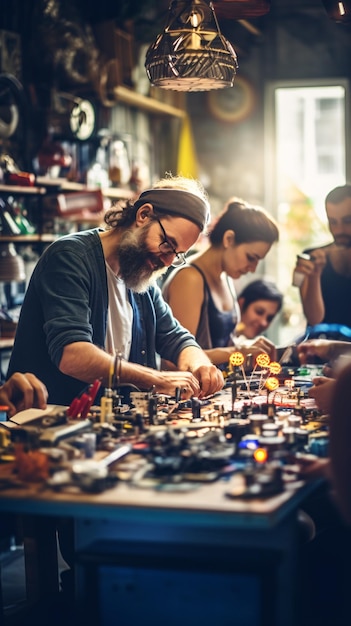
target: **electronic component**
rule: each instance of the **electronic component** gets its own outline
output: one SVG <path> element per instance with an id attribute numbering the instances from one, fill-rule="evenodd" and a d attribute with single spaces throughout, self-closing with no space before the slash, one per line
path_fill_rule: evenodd
<path id="1" fill-rule="evenodd" d="M 320 416 L 304 385 L 295 385 L 295 377 L 300 376 L 301 368 L 282 371 L 279 363 L 269 363 L 266 357 L 251 376 L 234 365 L 225 389 L 212 398 L 181 401 L 179 390 L 174 398 L 149 391 L 130 391 L 130 404 L 121 405 L 119 393 L 108 386 L 98 406 L 91 405 L 101 384 L 97 380 L 67 407 L 60 407 L 22 425 L 10 429 L 11 444 L 3 437 L 3 443 L 11 452 L 11 445 L 20 442 L 28 452 L 38 449 L 47 454 L 50 465 L 50 476 L 46 484 L 57 490 L 72 486 L 79 489 L 97 492 L 114 485 L 118 476 L 127 476 L 134 486 L 174 491 L 193 488 L 196 484 L 216 480 L 222 476 L 237 475 L 243 479 L 240 490 L 241 497 L 268 497 L 286 487 L 286 466 L 295 455 L 312 453 L 318 456 L 326 456 L 328 452 L 328 426 L 326 416 Z M 53 462 L 49 450 L 65 452 Z M 238 497 L 235 488 L 228 497 Z M 308 367 L 303 380 L 308 381 Z M 134 464 L 137 456 L 142 463 Z M 242 389 L 241 380 L 246 380 Z"/>
<path id="2" fill-rule="evenodd" d="M 71 438 L 81 432 L 87 430 L 92 426 L 92 422 L 88 419 L 79 421 L 71 422 L 55 427 L 43 429 L 39 436 L 39 442 L 41 446 L 52 446 L 57 445 L 58 442 L 63 439 Z"/>

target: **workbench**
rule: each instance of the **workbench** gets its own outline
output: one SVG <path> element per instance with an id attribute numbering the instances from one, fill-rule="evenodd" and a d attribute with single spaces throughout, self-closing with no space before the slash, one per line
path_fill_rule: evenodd
<path id="1" fill-rule="evenodd" d="M 76 550 L 76 599 L 78 616 L 100 626 L 136 624 L 141 620 L 144 626 L 167 622 L 167 626 L 184 624 L 255 626 L 268 624 L 272 626 L 293 626 L 296 572 L 299 543 L 297 512 L 307 496 L 316 488 L 315 484 L 299 484 L 272 497 L 261 499 L 233 499 L 226 496 L 238 477 L 232 476 L 209 484 L 200 484 L 182 492 L 131 487 L 123 481 L 102 493 L 94 494 L 75 491 L 62 493 L 53 491 L 38 484 L 5 489 L 1 492 L 0 511 L 20 514 L 24 520 L 28 598 L 32 600 L 55 593 L 58 584 L 55 524 L 58 517 L 74 518 Z M 11 471 L 10 465 L 1 465 L 0 478 L 4 479 Z"/>

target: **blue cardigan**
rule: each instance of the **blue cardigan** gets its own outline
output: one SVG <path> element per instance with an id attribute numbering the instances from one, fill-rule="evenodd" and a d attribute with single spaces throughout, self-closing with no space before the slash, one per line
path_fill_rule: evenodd
<path id="1" fill-rule="evenodd" d="M 28 286 L 22 307 L 7 376 L 17 371 L 33 373 L 46 384 L 49 392 L 48 403 L 68 405 L 87 383 L 61 373 L 59 367 L 64 347 L 74 342 L 89 342 L 104 349 L 107 323 L 108 293 L 105 261 L 98 228 L 62 237 L 48 247 L 39 259 Z M 143 295 L 129 291 L 129 299 L 133 309 L 133 322 L 130 361 L 156 369 L 156 352 L 166 359 L 176 363 L 180 352 L 187 346 L 198 346 L 193 336 L 176 321 L 157 286 L 151 286 Z"/>

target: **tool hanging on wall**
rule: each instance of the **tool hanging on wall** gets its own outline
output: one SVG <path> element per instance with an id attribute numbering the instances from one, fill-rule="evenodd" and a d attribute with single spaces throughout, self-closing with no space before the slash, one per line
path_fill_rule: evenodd
<path id="1" fill-rule="evenodd" d="M 11 74 L 5 73 L 0 74 L 0 146 L 3 153 L 10 154 L 19 164 L 19 169 L 29 170 L 28 145 L 28 140 L 27 136 L 28 128 L 28 118 L 29 106 L 23 86 L 17 78 Z"/>
<path id="2" fill-rule="evenodd" d="M 24 97 L 23 88 L 20 82 L 13 76 L 9 74 L 0 74 L 0 138 L 7 139 L 13 136 L 18 127 L 24 111 Z"/>

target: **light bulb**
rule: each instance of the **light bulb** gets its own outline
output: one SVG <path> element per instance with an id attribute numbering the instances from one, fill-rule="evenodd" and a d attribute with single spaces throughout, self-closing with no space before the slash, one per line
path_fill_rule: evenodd
<path id="1" fill-rule="evenodd" d="M 203 16 L 196 11 L 192 10 L 189 16 L 189 19 L 190 23 L 193 28 L 197 28 L 201 22 L 203 18 Z"/>

